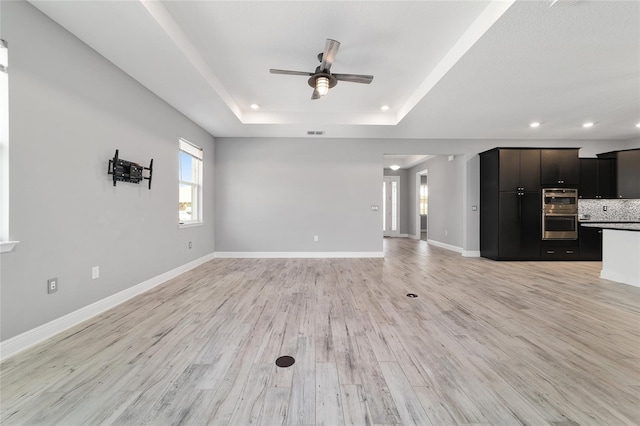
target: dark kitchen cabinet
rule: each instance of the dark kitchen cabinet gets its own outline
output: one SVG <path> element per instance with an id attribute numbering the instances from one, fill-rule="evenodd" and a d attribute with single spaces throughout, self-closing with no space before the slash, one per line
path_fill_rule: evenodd
<path id="1" fill-rule="evenodd" d="M 598 261 L 602 261 L 602 229 L 599 228 L 579 226 L 579 242 L 580 256 L 581 260 Z"/>
<path id="2" fill-rule="evenodd" d="M 499 221 L 500 225 L 498 235 L 499 253 L 500 257 L 519 259 L 533 259 L 539 256 L 540 252 L 541 232 L 540 193 L 536 192 L 499 192 Z"/>
<path id="3" fill-rule="evenodd" d="M 617 171 L 618 189 L 617 194 L 619 198 L 640 198 L 640 149 L 620 151 L 619 150 L 617 160 Z"/>
<path id="4" fill-rule="evenodd" d="M 541 229 L 540 158 L 540 149 L 521 149 L 497 148 L 480 154 L 480 249 L 483 257 L 499 260 L 534 260 L 540 257 Z"/>
<path id="5" fill-rule="evenodd" d="M 501 149 L 498 151 L 499 183 L 499 191 L 540 191 L 540 150 L 536 149 Z"/>
<path id="6" fill-rule="evenodd" d="M 580 175 L 580 164 L 578 154 L 579 148 L 568 148 L 566 149 L 540 149 L 540 178 L 542 186 L 552 187 L 554 186 L 565 187 L 570 186 L 577 187 Z"/>
<path id="7" fill-rule="evenodd" d="M 629 150 L 617 151 L 598 154 L 598 159 L 613 159 L 615 162 L 616 174 L 615 172 L 616 190 L 616 198 L 640 198 L 640 149 L 633 149 Z"/>
<path id="8" fill-rule="evenodd" d="M 604 158 L 580 158 L 580 182 L 578 190 L 578 194 L 580 198 L 589 199 L 612 198 L 616 198 L 616 165 L 614 159 Z"/>

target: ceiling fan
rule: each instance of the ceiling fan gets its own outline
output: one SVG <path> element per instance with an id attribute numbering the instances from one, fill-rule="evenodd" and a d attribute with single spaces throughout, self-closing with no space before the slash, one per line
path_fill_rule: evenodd
<path id="1" fill-rule="evenodd" d="M 274 69 L 270 69 L 270 73 L 277 74 L 309 76 L 308 84 L 314 89 L 311 98 L 312 100 L 319 99 L 328 93 L 329 89 L 335 87 L 338 81 L 342 81 L 369 84 L 373 81 L 373 75 L 347 74 L 332 74 L 330 70 L 337 52 L 340 46 L 338 41 L 331 39 L 327 39 L 326 42 L 324 52 L 318 54 L 319 65 L 314 72 L 306 72 Z"/>

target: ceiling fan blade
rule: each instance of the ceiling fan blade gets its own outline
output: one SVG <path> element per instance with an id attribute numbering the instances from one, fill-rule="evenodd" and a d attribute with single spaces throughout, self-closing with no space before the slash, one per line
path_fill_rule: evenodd
<path id="1" fill-rule="evenodd" d="M 347 74 L 333 74 L 331 75 L 340 81 L 352 82 L 357 83 L 369 84 L 373 81 L 373 76 L 371 75 Z"/>
<path id="2" fill-rule="evenodd" d="M 321 97 L 321 96 L 318 90 L 314 88 L 311 99 L 312 100 L 320 99 Z"/>
<path id="3" fill-rule="evenodd" d="M 322 59 L 320 67 L 320 70 L 329 71 L 332 65 L 336 55 L 340 46 L 340 42 L 332 39 L 327 39 L 326 42 L 324 51 L 322 55 Z"/>
<path id="4" fill-rule="evenodd" d="M 296 71 L 284 70 L 276 69 L 270 69 L 270 73 L 275 74 L 293 75 L 306 76 L 311 76 L 315 73 Z"/>

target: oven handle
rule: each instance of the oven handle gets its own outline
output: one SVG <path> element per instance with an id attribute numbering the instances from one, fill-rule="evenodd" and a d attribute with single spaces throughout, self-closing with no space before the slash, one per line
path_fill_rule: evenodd
<path id="1" fill-rule="evenodd" d="M 564 213 L 552 213 L 544 212 L 544 216 L 559 216 L 574 217 L 577 221 L 578 214 Z"/>

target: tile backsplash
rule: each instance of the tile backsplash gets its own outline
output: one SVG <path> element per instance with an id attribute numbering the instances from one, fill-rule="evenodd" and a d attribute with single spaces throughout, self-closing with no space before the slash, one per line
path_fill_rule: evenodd
<path id="1" fill-rule="evenodd" d="M 578 202 L 578 212 L 581 217 L 586 216 L 590 216 L 589 221 L 620 221 L 625 222 L 631 221 L 640 222 L 640 199 L 580 199 Z M 607 206 L 607 211 L 603 211 L 603 206 Z"/>

